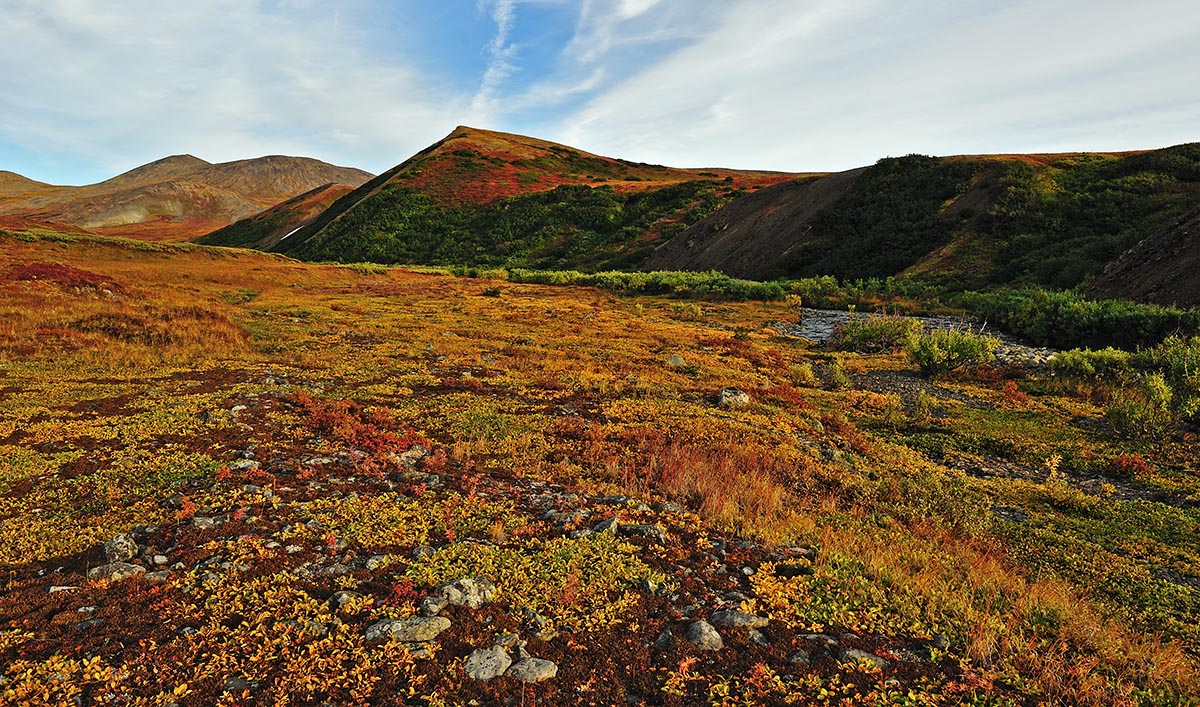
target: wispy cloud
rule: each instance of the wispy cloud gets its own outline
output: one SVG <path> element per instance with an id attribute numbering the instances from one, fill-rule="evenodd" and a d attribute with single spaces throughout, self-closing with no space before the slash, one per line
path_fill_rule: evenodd
<path id="1" fill-rule="evenodd" d="M 496 26 L 496 33 L 487 48 L 488 56 L 487 66 L 482 76 L 479 89 L 472 100 L 471 109 L 474 115 L 484 115 L 492 109 L 501 85 L 515 70 L 514 59 L 517 52 L 517 46 L 508 42 L 516 19 L 516 0 L 479 0 L 479 11 L 487 10 Z"/>

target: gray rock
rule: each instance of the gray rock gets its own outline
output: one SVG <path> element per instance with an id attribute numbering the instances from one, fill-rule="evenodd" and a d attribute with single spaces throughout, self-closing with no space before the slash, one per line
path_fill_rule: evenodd
<path id="1" fill-rule="evenodd" d="M 373 555 L 367 559 L 365 563 L 365 568 L 369 570 L 375 570 L 383 567 L 387 560 L 387 555 Z"/>
<path id="2" fill-rule="evenodd" d="M 246 458 L 231 462 L 227 467 L 233 472 L 257 470 L 261 467 L 261 464 L 255 460 Z"/>
<path id="3" fill-rule="evenodd" d="M 330 599 L 331 606 L 340 607 L 355 599 L 361 598 L 363 594 L 353 591 L 343 590 L 334 593 Z"/>
<path id="4" fill-rule="evenodd" d="M 583 539 L 591 536 L 595 534 L 594 530 L 584 528 L 586 529 L 580 529 L 567 532 L 566 535 L 567 539 L 576 540 Z"/>
<path id="5" fill-rule="evenodd" d="M 766 627 L 769 623 L 769 619 L 759 616 L 736 610 L 715 611 L 711 616 L 709 620 L 713 625 L 731 627 L 760 628 Z"/>
<path id="6" fill-rule="evenodd" d="M 635 524 L 631 525 L 621 525 L 619 529 L 620 534 L 628 536 L 644 537 L 659 543 L 665 543 L 667 539 L 666 531 L 658 525 L 646 524 Z"/>
<path id="7" fill-rule="evenodd" d="M 54 594 L 58 593 L 78 590 L 79 586 L 59 585 L 49 587 L 48 592 L 50 594 Z"/>
<path id="8" fill-rule="evenodd" d="M 687 640 L 701 650 L 707 650 L 716 651 L 722 649 L 724 645 L 721 636 L 713 626 L 706 621 L 701 620 L 693 623 L 688 627 L 686 635 Z"/>
<path id="9" fill-rule="evenodd" d="M 719 407 L 732 409 L 743 408 L 749 405 L 751 401 L 749 395 L 745 392 L 735 387 L 727 387 L 722 389 L 718 392 L 717 401 Z"/>
<path id="10" fill-rule="evenodd" d="M 673 643 L 674 635 L 672 631 L 668 628 L 664 628 L 658 635 L 655 640 L 653 645 L 656 650 L 665 651 L 669 649 Z"/>
<path id="11" fill-rule="evenodd" d="M 528 658 L 518 662 L 510 667 L 506 673 L 507 676 L 525 682 L 539 682 L 553 678 L 557 675 L 558 666 L 551 661 L 537 658 Z"/>
<path id="12" fill-rule="evenodd" d="M 944 634 L 936 634 L 933 638 L 931 642 L 932 647 L 942 651 L 946 651 L 950 648 L 951 644 L 949 637 Z"/>
<path id="13" fill-rule="evenodd" d="M 760 631 L 751 627 L 748 631 L 750 641 L 756 645 L 767 647 L 769 643 L 765 635 Z"/>
<path id="14" fill-rule="evenodd" d="M 436 553 L 436 549 L 430 546 L 422 545 L 413 549 L 412 556 L 415 559 L 422 559 L 431 557 Z"/>
<path id="15" fill-rule="evenodd" d="M 115 562 L 92 568 L 88 572 L 88 578 L 94 580 L 105 580 L 118 581 L 146 573 L 146 571 L 144 567 L 123 562 Z"/>
<path id="16" fill-rule="evenodd" d="M 423 643 L 433 640 L 441 633 L 451 626 L 451 621 L 444 617 L 407 617 L 403 618 L 383 620 L 375 623 L 368 627 L 366 633 L 366 640 L 370 642 L 380 640 L 394 639 L 406 643 Z"/>
<path id="17" fill-rule="evenodd" d="M 686 361 L 680 354 L 671 354 L 667 359 L 667 366 L 671 368 L 680 368 L 686 366 Z"/>
<path id="18" fill-rule="evenodd" d="M 616 515 L 596 524 L 593 529 L 596 533 L 610 532 L 617 533 L 621 527 Z"/>
<path id="19" fill-rule="evenodd" d="M 420 603 L 419 608 L 420 614 L 424 616 L 436 616 L 449 604 L 449 600 L 444 596 L 440 595 L 426 596 Z"/>
<path id="20" fill-rule="evenodd" d="M 222 687 L 221 692 L 231 694 L 240 694 L 248 691 L 252 692 L 257 691 L 259 687 L 259 683 L 255 681 L 249 681 L 242 678 L 233 677 L 226 680 Z"/>
<path id="21" fill-rule="evenodd" d="M 476 649 L 469 655 L 464 664 L 464 668 L 468 676 L 478 681 L 487 681 L 503 675 L 512 663 L 511 658 L 505 649 L 497 644 L 489 648 Z"/>
<path id="22" fill-rule="evenodd" d="M 868 662 L 881 669 L 886 668 L 888 664 L 886 660 L 872 653 L 860 649 L 848 648 L 839 652 L 838 657 L 839 661 L 845 663 L 851 663 L 863 661 Z"/>
<path id="23" fill-rule="evenodd" d="M 788 656 L 788 661 L 794 664 L 808 664 L 810 661 L 810 655 L 807 651 L 801 650 L 796 650 Z"/>
<path id="24" fill-rule="evenodd" d="M 431 454 L 430 450 L 422 445 L 418 444 L 412 447 L 398 456 L 400 463 L 408 467 L 415 467 L 418 462 Z"/>
<path id="25" fill-rule="evenodd" d="M 170 579 L 171 573 L 169 570 L 161 570 L 159 571 L 146 573 L 144 576 L 146 580 L 154 582 L 164 582 Z"/>
<path id="26" fill-rule="evenodd" d="M 435 594 L 443 596 L 451 604 L 458 606 L 465 606 L 472 609 L 478 609 L 494 600 L 496 593 L 496 587 L 490 580 L 480 577 L 473 578 L 462 578 L 441 586 L 435 590 Z"/>
<path id="27" fill-rule="evenodd" d="M 118 563 L 125 562 L 137 556 L 139 549 L 136 543 L 129 535 L 122 534 L 114 537 L 105 543 L 104 548 L 105 555 L 109 563 Z"/>

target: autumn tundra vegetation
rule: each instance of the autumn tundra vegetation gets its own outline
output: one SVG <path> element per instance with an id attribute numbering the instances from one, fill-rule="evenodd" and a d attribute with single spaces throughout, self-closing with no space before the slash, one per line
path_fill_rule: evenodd
<path id="1" fill-rule="evenodd" d="M 779 705 L 1180 706 L 1200 703 L 1200 314 L 1186 298 L 1128 300 L 1096 283 L 1139 264 L 1117 258 L 1134 243 L 1176 242 L 1200 181 L 1195 145 L 1129 154 L 890 159 L 838 176 L 677 169 L 604 158 L 543 141 L 465 128 L 378 178 L 312 188 L 244 221 L 226 222 L 197 243 L 165 241 L 200 227 L 192 220 L 135 240 L 158 219 L 122 231 L 40 222 L 9 198 L 0 239 L 0 705 Z M 184 166 L 190 181 L 229 171 L 188 158 L 140 172 L 138 199 Z M 777 221 L 769 244 L 759 226 L 786 212 L 810 227 L 793 243 Z M 1161 293 L 1191 277 L 1176 267 L 1161 280 Z M 731 233 L 752 245 L 723 252 Z"/>

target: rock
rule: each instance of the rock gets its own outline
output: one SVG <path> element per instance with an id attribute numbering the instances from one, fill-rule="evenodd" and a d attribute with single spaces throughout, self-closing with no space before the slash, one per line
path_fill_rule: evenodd
<path id="1" fill-rule="evenodd" d="M 364 596 L 363 594 L 353 591 L 343 590 L 334 593 L 331 597 L 330 600 L 331 605 L 335 607 L 341 607 L 353 600 L 358 599 Z"/>
<path id="2" fill-rule="evenodd" d="M 366 560 L 365 564 L 365 568 L 369 570 L 376 570 L 384 566 L 388 558 L 386 555 L 373 555 Z"/>
<path id="3" fill-rule="evenodd" d="M 949 637 L 944 634 L 936 634 L 931 641 L 931 646 L 934 648 L 943 651 L 950 649 L 951 643 Z"/>
<path id="4" fill-rule="evenodd" d="M 849 648 L 841 650 L 838 656 L 839 661 L 845 663 L 851 663 L 863 661 L 868 662 L 880 669 L 886 668 L 888 662 L 876 655 L 860 649 Z"/>
<path id="5" fill-rule="evenodd" d="M 711 616 L 709 620 L 714 625 L 730 627 L 742 627 L 755 629 L 766 627 L 769 623 L 769 619 L 759 616 L 736 610 L 715 611 Z"/>
<path id="6" fill-rule="evenodd" d="M 814 574 L 811 565 L 795 563 L 785 563 L 783 564 L 777 564 L 774 569 L 774 573 L 777 577 L 784 578 L 793 578 L 798 576 Z"/>
<path id="7" fill-rule="evenodd" d="M 146 573 L 146 571 L 144 567 L 123 562 L 115 562 L 92 568 L 88 572 L 88 578 L 94 580 L 105 580 L 118 581 Z"/>
<path id="8" fill-rule="evenodd" d="M 235 472 L 255 471 L 261 468 L 261 464 L 253 459 L 239 459 L 239 460 L 232 462 L 228 465 L 229 470 Z"/>
<path id="9" fill-rule="evenodd" d="M 539 682 L 553 678 L 557 675 L 558 666 L 553 662 L 548 660 L 536 658 L 527 658 L 511 666 L 505 674 L 509 677 L 525 682 Z"/>
<path id="10" fill-rule="evenodd" d="M 192 525 L 197 528 L 204 529 L 210 529 L 216 526 L 218 523 L 216 519 L 207 517 L 196 516 L 192 518 Z"/>
<path id="11" fill-rule="evenodd" d="M 512 663 L 511 658 L 505 649 L 497 644 L 489 648 L 476 649 L 469 655 L 464 664 L 464 668 L 468 676 L 478 681 L 487 681 L 504 674 Z"/>
<path id="12" fill-rule="evenodd" d="M 49 587 L 48 592 L 50 594 L 54 594 L 58 593 L 78 590 L 80 588 L 77 586 L 60 585 Z"/>
<path id="13" fill-rule="evenodd" d="M 595 533 L 611 532 L 615 533 L 618 532 L 621 527 L 616 515 L 596 524 L 593 529 Z"/>
<path id="14" fill-rule="evenodd" d="M 413 549 L 411 556 L 415 559 L 422 559 L 431 557 L 436 553 L 436 549 L 430 546 L 422 545 Z"/>
<path id="15" fill-rule="evenodd" d="M 137 556 L 139 548 L 132 538 L 126 534 L 121 534 L 114 537 L 105 543 L 104 548 L 105 555 L 109 563 L 120 563 L 125 562 Z"/>
<path id="16" fill-rule="evenodd" d="M 701 650 L 707 650 L 716 651 L 722 649 L 724 645 L 721 636 L 713 626 L 706 621 L 701 620 L 693 623 L 688 627 L 686 635 L 687 640 Z"/>
<path id="17" fill-rule="evenodd" d="M 146 580 L 154 582 L 164 582 L 170 579 L 171 573 L 169 570 L 159 570 L 161 571 L 151 572 L 144 575 Z"/>
<path id="18" fill-rule="evenodd" d="M 647 538 L 661 544 L 666 542 L 667 538 L 666 531 L 658 525 L 644 524 L 633 524 L 631 525 L 620 525 L 619 530 L 620 534 L 628 536 L 634 536 Z"/>
<path id="19" fill-rule="evenodd" d="M 462 578 L 436 588 L 435 593 L 444 597 L 451 604 L 458 606 L 465 606 L 472 609 L 478 609 L 494 600 L 496 593 L 496 587 L 490 580 L 480 577 L 473 578 Z"/>
<path id="20" fill-rule="evenodd" d="M 735 387 L 727 387 L 721 389 L 717 396 L 717 402 L 719 407 L 732 409 L 743 408 L 749 405 L 751 401 L 749 395 L 745 392 Z"/>
<path id="21" fill-rule="evenodd" d="M 186 496 L 178 491 L 170 496 L 157 502 L 159 506 L 164 508 L 176 510 L 182 509 Z"/>
<path id="22" fill-rule="evenodd" d="M 750 641 L 756 645 L 767 647 L 769 643 L 765 635 L 760 631 L 751 627 L 748 631 Z"/>
<path id="23" fill-rule="evenodd" d="M 413 446 L 408 450 L 397 456 L 401 464 L 408 467 L 415 467 L 419 461 L 431 455 L 430 450 L 422 445 L 418 444 Z"/>
<path id="24" fill-rule="evenodd" d="M 671 354 L 667 359 L 667 366 L 671 368 L 680 368 L 686 366 L 686 361 L 680 354 Z"/>
<path id="25" fill-rule="evenodd" d="M 594 530 L 584 528 L 586 529 L 573 530 L 566 533 L 566 538 L 573 540 L 577 540 L 586 538 L 595 534 Z"/>
<path id="26" fill-rule="evenodd" d="M 666 651 L 673 645 L 674 633 L 668 628 L 664 628 L 657 636 L 653 644 L 654 648 L 660 651 Z"/>
<path id="27" fill-rule="evenodd" d="M 256 682 L 234 677 L 226 680 L 222 687 L 221 692 L 224 694 L 240 694 L 248 691 L 252 692 L 257 690 L 260 685 Z"/>
<path id="28" fill-rule="evenodd" d="M 681 504 L 674 502 L 664 502 L 660 503 L 656 503 L 653 507 L 653 510 L 659 512 L 680 514 L 684 512 L 684 508 Z"/>
<path id="29" fill-rule="evenodd" d="M 794 664 L 808 664 L 810 661 L 810 655 L 807 651 L 801 650 L 796 650 L 788 656 L 788 661 Z"/>
<path id="30" fill-rule="evenodd" d="M 366 640 L 370 642 L 392 638 L 401 642 L 410 643 L 421 643 L 433 640 L 441 633 L 451 626 L 451 621 L 443 617 L 407 617 L 403 618 L 383 620 L 375 623 L 368 627 L 366 633 Z"/>
<path id="31" fill-rule="evenodd" d="M 422 616 L 436 616 L 450 603 L 446 596 L 439 595 L 425 597 L 420 603 L 419 607 L 419 611 Z"/>

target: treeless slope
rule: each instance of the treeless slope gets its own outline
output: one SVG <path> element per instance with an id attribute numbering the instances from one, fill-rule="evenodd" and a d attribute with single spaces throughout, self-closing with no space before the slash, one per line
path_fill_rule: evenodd
<path id="1" fill-rule="evenodd" d="M 1180 219 L 1178 223 L 1143 240 L 1112 263 L 1092 286 L 1091 293 L 1096 296 L 1135 299 L 1169 305 L 1200 306 L 1200 206 Z"/>
<path id="2" fill-rule="evenodd" d="M 333 182 L 356 186 L 371 178 L 369 173 L 301 157 L 270 156 L 215 165 L 190 155 L 176 155 L 144 165 L 100 183 L 79 187 L 43 185 L 16 175 L 0 178 L 0 195 L 7 193 L 15 195 L 0 202 L 0 212 L 43 222 L 59 222 L 86 228 L 103 229 L 109 234 L 161 240 L 192 239 L 244 217 L 248 217 L 293 196 Z"/>
<path id="3" fill-rule="evenodd" d="M 866 168 L 860 168 L 810 180 L 793 180 L 770 187 L 735 200 L 656 249 L 641 266 L 648 270 L 719 270 L 733 276 L 753 279 L 774 277 L 780 260 L 796 245 L 804 241 L 811 230 L 811 221 L 819 213 L 846 193 Z"/>

